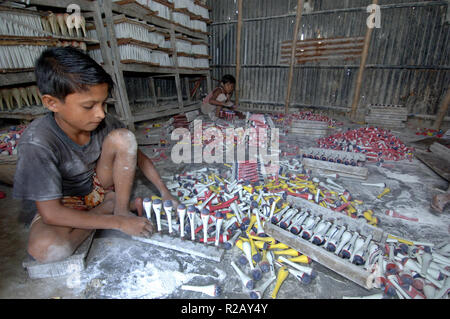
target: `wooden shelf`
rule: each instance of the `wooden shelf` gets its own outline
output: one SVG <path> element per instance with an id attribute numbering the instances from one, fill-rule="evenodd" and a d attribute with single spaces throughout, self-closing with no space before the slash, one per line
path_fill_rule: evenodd
<path id="1" fill-rule="evenodd" d="M 133 115 L 133 121 L 136 122 L 144 121 L 148 120 L 181 113 L 184 112 L 189 112 L 200 108 L 201 104 L 201 101 L 195 101 L 191 102 L 184 102 L 181 109 L 178 104 L 157 105 L 161 108 L 161 111 L 153 112 L 151 110 L 147 110 L 144 112 L 140 112 Z"/>
<path id="2" fill-rule="evenodd" d="M 98 44 L 99 42 L 98 40 L 81 38 L 76 38 L 60 36 L 14 36 L 2 35 L 0 41 L 0 45 L 28 45 L 43 46 L 47 45 L 52 46 L 56 46 L 58 42 L 67 41 L 71 41 L 84 42 L 88 44 Z"/>
<path id="3" fill-rule="evenodd" d="M 200 6 L 208 10 L 209 11 L 213 10 L 208 6 L 205 4 L 204 4 L 197 0 L 194 0 L 194 2 L 195 4 Z"/>
<path id="4" fill-rule="evenodd" d="M 208 55 L 204 55 L 192 53 L 186 53 L 181 51 L 177 51 L 177 56 L 192 57 L 192 58 L 201 59 L 212 59 L 212 57 Z"/>
<path id="5" fill-rule="evenodd" d="M 0 69 L 0 83 L 3 85 L 16 85 L 24 83 L 35 82 L 36 80 L 34 70 L 34 68 L 30 68 L 26 69 Z"/>
<path id="6" fill-rule="evenodd" d="M 18 108 L 13 110 L 7 111 L 0 111 L 0 118 L 17 119 L 28 120 L 32 120 L 43 116 L 50 111 L 42 106 L 30 106 L 32 107 Z"/>
<path id="7" fill-rule="evenodd" d="M 191 42 L 192 45 L 204 45 L 208 46 L 208 44 L 207 42 L 195 40 L 179 34 L 174 38 L 181 40 L 189 42 Z M 170 38 L 170 34 L 166 39 L 167 41 L 167 38 Z"/>
<path id="8" fill-rule="evenodd" d="M 176 67 L 163 66 L 159 66 L 144 62 L 132 61 L 126 62 L 128 63 L 123 63 L 122 67 L 123 71 L 127 72 L 144 73 L 167 74 L 171 74 L 176 75 L 177 71 Z M 210 69 L 198 69 L 182 68 L 178 68 L 178 74 L 186 74 L 205 75 L 209 73 Z"/>
<path id="9" fill-rule="evenodd" d="M 148 48 L 153 50 L 162 51 L 166 53 L 171 54 L 174 52 L 171 48 L 163 48 L 155 44 L 147 42 L 145 42 L 131 38 L 118 38 L 117 41 L 118 45 L 132 44 L 143 47 Z"/>
<path id="10" fill-rule="evenodd" d="M 208 19 L 205 18 L 201 16 L 191 12 L 186 8 L 174 8 L 173 11 L 175 12 L 182 13 L 187 15 L 193 20 L 199 20 L 204 22 L 208 24 L 212 23 L 212 20 Z"/>
<path id="11" fill-rule="evenodd" d="M 34 5 L 39 6 L 51 7 L 64 9 L 66 10 L 69 5 L 74 3 L 74 1 L 72 0 L 30 0 L 29 3 L 30 6 Z M 91 11 L 93 10 L 92 1 L 86 0 L 76 0 L 76 2 L 80 7 L 82 11 Z"/>
<path id="12" fill-rule="evenodd" d="M 192 111 L 200 108 L 201 101 L 183 101 L 182 87 L 179 76 L 198 76 L 206 77 L 208 90 L 211 86 L 210 75 L 210 68 L 182 68 L 174 66 L 161 66 L 155 63 L 147 63 L 130 60 L 120 60 L 118 49 L 120 45 L 133 44 L 168 53 L 174 57 L 181 56 L 210 59 L 209 55 L 189 54 L 175 51 L 174 45 L 175 38 L 189 41 L 193 44 L 208 45 L 208 37 L 209 33 L 191 29 L 156 15 L 159 14 L 134 0 L 125 0 L 118 2 L 107 0 L 103 2 L 83 0 L 30 0 L 30 3 L 22 8 L 10 8 L 10 10 L 42 16 L 47 15 L 46 11 L 51 10 L 56 13 L 66 12 L 67 7 L 74 3 L 80 6 L 84 16 L 93 18 L 94 22 L 86 26 L 88 30 L 95 26 L 99 40 L 60 36 L 42 32 L 46 36 L 34 37 L 2 37 L 0 45 L 15 45 L 25 44 L 54 46 L 62 41 L 73 41 L 84 42 L 91 48 L 101 48 L 105 69 L 114 76 L 117 82 L 117 87 L 113 94 L 115 102 L 114 112 L 133 130 L 136 122 Z M 173 77 L 176 85 L 177 93 L 177 100 L 172 103 L 157 105 L 158 110 L 150 108 L 134 114 L 130 108 L 124 80 L 124 76 L 134 74 L 149 77 Z M 129 38 L 110 39 L 107 34 L 114 33 L 114 24 L 123 23 L 129 23 L 140 24 L 151 32 L 158 32 L 162 34 L 172 42 L 172 48 L 163 48 L 157 45 Z M 1 85 L 19 85 L 23 83 L 35 82 L 34 68 L 14 69 L 0 70 L 0 79 Z M 36 107 L 28 110 L 26 108 L 0 112 L 0 118 L 10 118 L 26 120 L 30 120 L 44 115 L 48 110 Z M 168 7 L 171 12 L 181 12 L 189 15 L 190 19 L 196 19 L 208 23 L 209 20 L 184 10 L 175 10 L 174 5 L 164 0 L 153 0 Z M 38 11 L 26 10 L 32 6 L 37 7 Z M 207 7 L 200 3 L 195 3 L 203 7 Z"/>
<path id="13" fill-rule="evenodd" d="M 176 32 L 180 33 L 196 38 L 203 40 L 208 42 L 207 33 L 200 33 L 188 28 L 182 26 L 173 22 L 160 17 L 154 15 L 150 15 L 144 11 L 140 10 L 138 5 L 137 7 L 135 3 L 131 3 L 124 5 L 120 5 L 114 2 L 111 4 L 113 12 L 124 14 L 128 16 L 138 18 L 142 20 L 163 28 L 170 29 L 172 25 Z"/>

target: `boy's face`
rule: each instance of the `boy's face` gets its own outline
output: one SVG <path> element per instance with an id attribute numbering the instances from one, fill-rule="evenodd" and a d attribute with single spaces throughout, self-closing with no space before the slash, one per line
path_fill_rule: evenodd
<path id="1" fill-rule="evenodd" d="M 227 93 L 229 94 L 233 92 L 234 88 L 234 84 L 232 83 L 226 83 L 225 85 L 224 83 L 224 88 L 226 92 Z"/>
<path id="2" fill-rule="evenodd" d="M 106 83 L 90 86 L 87 91 L 73 93 L 66 96 L 65 101 L 62 101 L 50 95 L 44 95 L 42 98 L 45 106 L 55 113 L 55 118 L 59 124 L 65 127 L 68 125 L 71 130 L 78 131 L 90 132 L 96 129 L 101 122 L 105 117 L 105 112 L 106 100 L 108 97 L 108 85 Z"/>

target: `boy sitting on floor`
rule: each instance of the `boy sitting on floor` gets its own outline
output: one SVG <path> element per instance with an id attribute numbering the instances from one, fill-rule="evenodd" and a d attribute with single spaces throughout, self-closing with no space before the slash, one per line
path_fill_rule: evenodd
<path id="1" fill-rule="evenodd" d="M 220 117 L 221 111 L 233 111 L 240 118 L 244 118 L 244 115 L 240 112 L 236 110 L 236 106 L 230 100 L 232 95 L 234 91 L 236 80 L 232 75 L 227 74 L 223 76 L 221 80 L 220 85 L 211 92 L 203 99 L 201 109 L 202 113 L 209 116 L 213 120 Z"/>
<path id="2" fill-rule="evenodd" d="M 37 59 L 35 71 L 37 84 L 44 104 L 50 111 L 45 117 L 34 120 L 27 128 L 21 138 L 18 147 L 18 160 L 14 182 L 13 196 L 18 199 L 36 201 L 37 213 L 31 224 L 27 252 L 39 262 L 50 262 L 60 260 L 72 255 L 79 245 L 96 229 L 116 229 L 130 235 L 148 237 L 153 233 L 153 225 L 147 218 L 134 215 L 129 211 L 138 209 L 138 214 L 142 215 L 142 199 L 136 199 L 135 203 L 130 203 L 131 190 L 137 164 L 144 174 L 158 189 L 163 200 L 173 200 L 174 206 L 178 204 L 162 181 L 151 160 L 138 149 L 135 137 L 121 122 L 105 112 L 106 101 L 114 85 L 111 77 L 103 68 L 87 55 L 76 49 L 68 47 L 48 49 Z"/>

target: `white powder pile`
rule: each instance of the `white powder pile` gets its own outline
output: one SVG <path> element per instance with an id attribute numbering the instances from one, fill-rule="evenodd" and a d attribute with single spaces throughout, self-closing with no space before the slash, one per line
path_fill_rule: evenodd
<path id="1" fill-rule="evenodd" d="M 389 178 L 398 180 L 403 182 L 407 184 L 412 183 L 421 183 L 421 181 L 418 176 L 412 175 L 407 174 L 395 173 L 389 170 L 384 169 L 380 167 L 378 169 L 381 173 L 386 175 Z"/>
<path id="2" fill-rule="evenodd" d="M 126 241 L 118 239 L 97 239 L 98 243 L 102 240 L 107 243 L 98 247 L 103 251 L 99 257 L 91 261 L 89 267 L 82 273 L 80 285 L 76 289 L 79 293 L 83 292 L 88 293 L 87 297 L 119 299 L 145 299 L 166 298 L 179 290 L 180 286 L 186 283 L 196 285 L 190 281 L 195 277 L 194 282 L 201 278 L 205 278 L 206 282 L 213 281 L 217 283 L 222 282 L 226 277 L 226 272 L 217 268 L 199 274 L 202 270 L 201 264 L 203 260 L 195 260 L 180 258 L 174 259 L 174 251 L 162 249 L 155 253 L 151 250 L 145 250 L 154 248 L 139 245 L 135 246 Z M 95 250 L 97 242 L 93 244 Z"/>
<path id="3" fill-rule="evenodd" d="M 167 296 L 174 292 L 179 286 L 193 278 L 197 274 L 186 274 L 176 271 L 159 269 L 153 264 L 148 263 L 144 268 L 137 268 L 128 274 L 122 280 L 117 289 L 114 289 L 118 293 L 107 297 L 114 298 L 162 298 Z"/>

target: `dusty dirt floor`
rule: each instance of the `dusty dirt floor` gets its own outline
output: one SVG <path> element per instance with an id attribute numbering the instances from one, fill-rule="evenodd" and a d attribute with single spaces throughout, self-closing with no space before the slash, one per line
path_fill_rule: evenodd
<path id="1" fill-rule="evenodd" d="M 249 299 L 248 291 L 244 290 L 238 277 L 230 264 L 231 260 L 237 260 L 242 252 L 237 248 L 225 251 L 221 263 L 134 240 L 129 236 L 114 230 L 97 231 L 86 259 L 86 269 L 80 273 L 57 278 L 41 279 L 30 279 L 21 264 L 25 258 L 30 218 L 30 209 L 12 198 L 12 187 L 0 183 L 0 190 L 6 193 L 6 198 L 0 200 L 0 298 L 64 298 L 83 299 L 106 298 L 170 298 L 191 299 L 213 298 L 201 293 L 186 291 L 179 288 L 183 284 L 196 285 L 219 284 L 223 292 L 219 298 Z M 448 189 L 448 183 L 419 160 L 391 162 L 387 168 L 368 163 L 369 174 L 368 183 L 385 182 L 392 191 L 380 199 L 376 198 L 381 189 L 373 187 L 361 187 L 361 181 L 341 178 L 336 181 L 346 187 L 353 197 L 366 203 L 380 220 L 379 227 L 394 235 L 413 240 L 430 242 L 437 245 L 450 241 L 450 209 L 448 205 L 442 215 L 429 208 L 432 195 Z M 369 291 L 313 261 L 311 265 L 319 274 L 309 285 L 302 284 L 290 275 L 277 294 L 280 299 L 339 299 L 345 296 L 364 296 L 380 292 L 376 290 Z M 193 165 L 174 165 L 169 158 L 155 163 L 161 176 L 168 176 L 198 167 Z M 138 173 L 132 197 L 156 194 L 155 188 Z M 407 143 L 418 139 L 411 129 L 395 130 L 394 134 Z M 386 209 L 393 209 L 406 216 L 419 218 L 418 223 L 390 217 L 384 214 Z M 301 146 L 314 146 L 315 140 L 281 136 Z M 263 298 L 269 298 L 275 282 L 266 291 Z M 357 126 L 348 124 L 338 129 Z M 149 147 L 141 147 L 145 153 Z M 268 277 L 265 273 L 261 283 Z"/>

